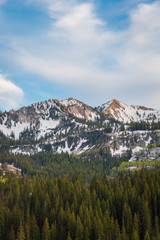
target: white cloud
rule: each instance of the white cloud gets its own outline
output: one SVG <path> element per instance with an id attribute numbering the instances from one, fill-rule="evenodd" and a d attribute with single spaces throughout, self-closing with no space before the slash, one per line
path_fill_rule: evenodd
<path id="1" fill-rule="evenodd" d="M 131 24 L 125 36 L 123 50 L 124 50 L 123 55 L 119 61 L 122 67 L 127 67 L 127 69 L 131 70 L 144 78 L 143 76 L 147 77 L 147 80 L 154 82 L 159 82 L 160 74 L 159 61 L 160 63 L 160 50 L 159 46 L 160 30 L 160 2 L 157 2 L 151 5 L 147 4 L 140 4 L 138 8 L 131 13 Z"/>
<path id="2" fill-rule="evenodd" d="M 9 110 L 9 109 L 17 107 L 21 102 L 23 98 L 24 95 L 23 90 L 10 81 L 5 78 L 1 73 L 0 76 L 0 108 L 3 110 Z"/>
<path id="3" fill-rule="evenodd" d="M 16 49 L 16 54 L 13 59 L 26 69 L 41 76 L 50 81 L 57 82 L 61 84 L 65 84 L 78 89 L 84 89 L 84 93 L 90 95 L 90 98 L 94 98 L 92 91 L 96 93 L 101 93 L 107 100 L 107 96 L 111 91 L 115 94 L 120 94 L 124 88 L 132 89 L 133 85 L 137 85 L 137 88 L 142 88 L 143 85 L 147 87 L 153 86 L 160 91 L 160 46 L 159 42 L 160 36 L 160 2 L 158 1 L 151 4 L 141 4 L 136 8 L 130 12 L 130 22 L 128 28 L 122 31 L 114 31 L 109 28 L 106 22 L 102 21 L 96 15 L 93 3 L 79 3 L 75 0 L 58 0 L 40 0 L 49 12 L 51 28 L 42 34 L 44 35 L 25 40 L 23 39 L 12 43 L 12 48 Z M 136 97 L 137 101 L 143 99 L 144 102 L 150 102 L 150 97 L 144 94 L 143 89 Z M 130 91 L 132 98 L 137 94 L 137 91 Z M 92 83 L 92 90 L 88 87 Z"/>
<path id="4" fill-rule="evenodd" d="M 36 44 L 38 52 L 35 55 L 35 45 L 29 52 L 17 40 L 12 47 L 19 50 L 20 54 L 18 57 L 19 63 L 28 69 L 52 80 L 75 84 L 85 82 L 90 79 L 96 83 L 98 77 L 99 78 L 104 80 L 108 74 L 110 78 L 110 73 L 106 73 L 103 69 L 99 69 L 97 65 L 101 65 L 101 57 L 105 57 L 108 52 L 108 48 L 115 40 L 115 33 L 104 31 L 105 24 L 95 16 L 93 5 L 88 3 L 89 4 L 81 4 L 71 7 L 67 14 L 66 12 L 52 24 L 52 29 L 48 32 L 47 39 L 42 39 L 46 42 L 42 45 L 37 39 Z M 45 51 L 47 47 L 49 51 Z M 24 45 L 28 43 L 23 42 Z M 16 60 L 17 56 L 15 56 Z"/>

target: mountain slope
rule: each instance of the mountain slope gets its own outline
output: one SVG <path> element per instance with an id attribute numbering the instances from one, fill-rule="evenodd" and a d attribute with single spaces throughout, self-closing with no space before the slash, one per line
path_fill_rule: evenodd
<path id="1" fill-rule="evenodd" d="M 66 100 L 57 100 L 59 103 L 65 107 L 65 111 L 72 114 L 76 117 L 82 119 L 84 119 L 88 121 L 94 121 L 98 118 L 100 118 L 100 116 L 97 112 L 97 111 L 83 103 L 73 98 L 70 98 Z"/>
<path id="2" fill-rule="evenodd" d="M 89 121 L 95 122 L 100 116 L 97 111 L 81 102 L 72 98 L 63 101 L 57 100 L 50 100 L 38 103 L 33 104 L 27 107 L 24 107 L 16 111 L 12 110 L 6 113 L 2 113 L 0 116 L 0 129 L 6 136 L 11 137 L 15 137 L 15 139 L 24 138 L 24 136 L 30 138 L 35 139 L 39 139 L 42 137 L 46 137 L 50 135 L 65 134 L 77 128 L 77 130 L 87 127 L 86 122 Z M 80 121 L 78 120 L 84 120 L 84 122 Z"/>
<path id="3" fill-rule="evenodd" d="M 114 99 L 115 100 L 110 101 L 105 104 L 100 105 L 102 106 L 97 107 L 97 110 L 101 112 L 106 114 L 107 118 L 112 118 L 118 121 L 125 123 L 136 122 L 140 122 L 144 121 L 149 122 L 156 121 L 156 122 L 160 121 L 160 111 L 149 108 L 148 108 L 141 106 L 130 106 L 120 102 L 119 101 Z"/>
<path id="4" fill-rule="evenodd" d="M 33 104 L 22 108 L 16 111 L 13 110 L 0 114 L 0 131 L 3 132 L 0 136 L 4 134 L 6 137 L 17 140 L 9 150 L 13 153 L 32 154 L 44 151 L 48 151 L 56 153 L 66 152 L 70 153 L 79 154 L 86 151 L 97 150 L 104 148 L 112 156 L 125 154 L 130 151 L 136 151 L 145 147 L 151 143 L 160 143 L 160 123 L 153 127 L 153 122 L 157 122 L 160 121 L 160 111 L 139 106 L 129 106 L 116 100 L 113 100 L 95 109 L 73 98 L 70 98 L 66 100 L 50 100 Z M 135 126 L 133 126 L 132 122 L 135 122 Z M 138 128 L 137 126 L 137 122 L 139 122 Z M 22 143 L 23 139 L 25 142 Z"/>

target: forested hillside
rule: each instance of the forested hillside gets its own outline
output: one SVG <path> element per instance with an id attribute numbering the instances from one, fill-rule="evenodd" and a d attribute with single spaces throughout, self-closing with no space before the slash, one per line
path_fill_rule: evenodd
<path id="1" fill-rule="evenodd" d="M 142 169 L 141 171 L 124 175 L 123 171 L 118 178 L 108 179 L 106 175 L 99 181 L 95 175 L 90 184 L 84 187 L 83 182 L 81 177 L 75 174 L 71 178 L 67 175 L 63 177 L 59 177 L 55 179 L 41 178 L 34 176 L 32 180 L 25 175 L 21 178 L 14 177 L 10 175 L 1 178 L 0 183 L 0 239 L 19 240 L 72 240 L 106 240 L 146 240 L 150 239 L 153 240 L 160 239 L 160 229 L 159 225 L 160 215 L 160 171 L 156 171 L 151 173 L 147 172 Z"/>
<path id="2" fill-rule="evenodd" d="M 85 184 L 91 181 L 92 176 L 93 176 L 95 172 L 100 179 L 105 173 L 110 174 L 113 167 L 117 168 L 123 162 L 128 160 L 128 158 L 120 158 L 112 157 L 106 153 L 102 151 L 101 155 L 99 152 L 88 153 L 84 153 L 79 156 L 74 155 L 70 155 L 67 153 L 60 154 L 46 153 L 42 153 L 36 154 L 32 156 L 15 155 L 6 153 L 0 154 L 0 161 L 4 167 L 6 163 L 10 164 L 14 163 L 14 166 L 22 169 L 22 173 L 24 173 L 31 177 L 35 175 L 52 178 L 60 176 L 63 176 L 67 174 L 71 176 L 75 173 L 81 175 Z"/>

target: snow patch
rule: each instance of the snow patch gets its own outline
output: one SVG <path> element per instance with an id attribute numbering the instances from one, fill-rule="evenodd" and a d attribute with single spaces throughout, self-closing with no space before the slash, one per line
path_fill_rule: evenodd
<path id="1" fill-rule="evenodd" d="M 112 154 L 113 156 L 117 155 L 121 156 L 122 154 L 127 153 L 125 152 L 129 149 L 125 146 L 120 146 L 120 148 L 118 150 L 114 151 L 112 149 Z"/>
<path id="2" fill-rule="evenodd" d="M 152 138 L 150 135 L 149 138 L 145 143 L 146 147 L 147 147 L 149 143 L 150 145 Z"/>
<path id="3" fill-rule="evenodd" d="M 138 153 L 139 152 L 143 150 L 143 148 L 138 146 L 132 150 L 132 154 Z"/>
<path id="4" fill-rule="evenodd" d="M 8 126 L 4 125 L 4 121 L 2 125 L 0 125 L 0 131 L 2 131 L 5 136 L 9 136 L 10 137 L 13 133 L 14 135 L 16 140 L 18 140 L 21 132 L 22 132 L 28 128 L 30 128 L 30 123 L 21 123 L 19 122 L 15 124 L 12 120 L 11 123 L 11 128 L 7 128 L 7 127 Z"/>

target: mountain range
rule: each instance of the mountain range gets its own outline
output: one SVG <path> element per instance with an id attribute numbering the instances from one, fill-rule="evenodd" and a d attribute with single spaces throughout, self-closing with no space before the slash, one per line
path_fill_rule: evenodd
<path id="1" fill-rule="evenodd" d="M 15 154 L 19 153 L 24 154 L 32 154 L 43 151 L 50 151 L 59 153 L 64 152 L 80 154 L 86 151 L 96 151 L 97 149 L 104 148 L 113 156 L 126 154 L 130 151 L 133 153 L 142 149 L 151 143 L 159 143 L 159 138 L 160 134 L 159 130 L 160 114 L 160 110 L 157 110 L 140 106 L 130 106 L 115 99 L 95 108 L 91 107 L 84 103 L 73 98 L 70 98 L 66 100 L 56 100 L 54 99 L 33 104 L 29 106 L 23 107 L 17 110 L 12 110 L 0 114 L 0 130 L 7 138 L 16 140 L 16 144 L 10 148 L 10 152 Z"/>

